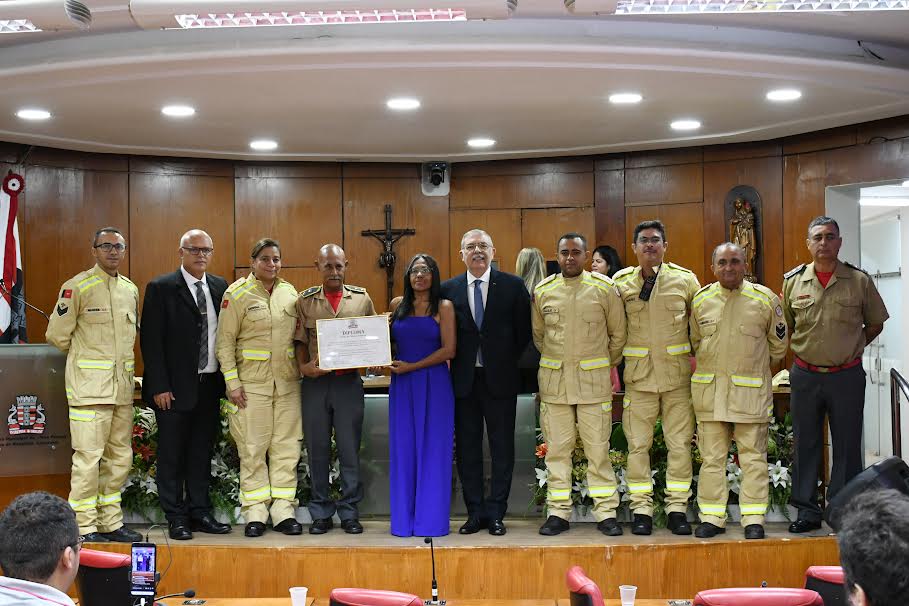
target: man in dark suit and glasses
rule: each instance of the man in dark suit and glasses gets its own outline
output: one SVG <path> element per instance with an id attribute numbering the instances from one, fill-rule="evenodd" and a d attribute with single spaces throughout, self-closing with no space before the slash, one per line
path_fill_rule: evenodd
<path id="1" fill-rule="evenodd" d="M 460 253 L 468 272 L 442 283 L 441 297 L 451 300 L 455 306 L 457 326 L 457 346 L 451 369 L 456 400 L 455 415 L 456 459 L 468 513 L 468 521 L 458 530 L 462 534 L 471 534 L 488 527 L 490 535 L 505 535 L 504 521 L 515 460 L 514 439 L 517 396 L 520 386 L 520 374 L 517 363 L 530 338 L 530 298 L 522 280 L 516 276 L 493 269 L 491 265 L 495 252 L 491 237 L 483 230 L 473 229 L 463 234 Z M 484 422 L 486 426 L 492 463 L 489 497 L 484 498 L 482 446 Z"/>
<path id="2" fill-rule="evenodd" d="M 143 401 L 154 404 L 159 433 L 156 476 L 161 506 L 167 519 L 170 537 L 177 540 L 192 539 L 192 530 L 216 534 L 230 533 L 230 526 L 218 522 L 213 516 L 209 494 L 212 448 L 220 424 L 219 403 L 226 389 L 215 355 L 215 338 L 219 311 L 227 283 L 224 278 L 205 273 L 213 252 L 212 239 L 203 230 L 190 230 L 181 238 L 179 250 L 181 266 L 177 271 L 157 277 L 146 286 L 140 333 L 141 347 L 144 362 Z"/>

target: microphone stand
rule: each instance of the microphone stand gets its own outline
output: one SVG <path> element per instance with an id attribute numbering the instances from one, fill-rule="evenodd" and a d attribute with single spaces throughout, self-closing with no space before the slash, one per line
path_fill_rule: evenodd
<path id="1" fill-rule="evenodd" d="M 423 601 L 425 606 L 445 606 L 447 600 L 439 600 L 439 595 L 435 569 L 434 552 L 433 541 L 431 537 L 425 537 L 423 542 L 430 545 L 432 568 L 432 580 L 431 599 Z"/>
<path id="2" fill-rule="evenodd" d="M 14 294 L 7 289 L 4 279 L 0 278 L 0 292 L 10 297 L 10 298 L 18 300 L 29 308 L 40 314 L 45 320 L 49 322 L 49 316 L 40 309 L 26 301 L 24 297 Z"/>

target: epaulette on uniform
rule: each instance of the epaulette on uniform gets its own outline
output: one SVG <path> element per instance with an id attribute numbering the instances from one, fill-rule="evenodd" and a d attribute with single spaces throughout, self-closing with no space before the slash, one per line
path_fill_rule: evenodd
<path id="1" fill-rule="evenodd" d="M 227 293 L 231 293 L 246 283 L 248 277 L 242 277 L 237 280 L 228 286 L 225 292 Z"/>
<path id="2" fill-rule="evenodd" d="M 366 289 L 362 287 L 353 285 L 345 284 L 345 288 L 350 291 L 355 293 L 364 294 L 366 293 Z"/>
<path id="3" fill-rule="evenodd" d="M 322 287 L 317 285 L 318 286 L 313 286 L 308 288 L 300 293 L 300 298 L 306 298 L 310 297 L 314 295 L 320 291 Z"/>
<path id="4" fill-rule="evenodd" d="M 780 296 L 778 294 L 773 292 L 770 288 L 762 284 L 752 283 L 752 287 L 757 291 L 771 298 Z"/>
<path id="5" fill-rule="evenodd" d="M 553 275 L 548 276 L 538 283 L 534 289 L 535 290 L 536 290 L 550 282 L 556 279 L 560 274 L 551 274 Z"/>
<path id="6" fill-rule="evenodd" d="M 684 267 L 678 265 L 671 262 L 667 262 L 666 264 L 672 269 L 684 272 L 691 274 L 693 274 L 694 273 L 690 270 Z"/>
<path id="7" fill-rule="evenodd" d="M 867 275 L 868 275 L 868 272 L 863 269 L 852 264 L 847 261 L 842 262 L 847 266 L 851 268 L 861 272 Z"/>
<path id="8" fill-rule="evenodd" d="M 702 287 L 697 291 L 696 292 L 694 296 L 696 297 L 703 292 L 704 292 L 713 287 L 715 283 L 711 283 Z"/>
<path id="9" fill-rule="evenodd" d="M 613 281 L 617 281 L 620 279 L 624 279 L 628 276 L 632 275 L 636 268 L 632 266 L 621 269 L 613 275 Z"/>
<path id="10" fill-rule="evenodd" d="M 614 286 L 614 280 L 605 275 L 595 272 L 590 272 L 591 277 L 604 282 L 610 286 Z"/>
<path id="11" fill-rule="evenodd" d="M 792 269 L 784 274 L 784 279 L 788 279 L 803 272 L 807 266 L 806 264 L 800 264 L 800 265 Z"/>

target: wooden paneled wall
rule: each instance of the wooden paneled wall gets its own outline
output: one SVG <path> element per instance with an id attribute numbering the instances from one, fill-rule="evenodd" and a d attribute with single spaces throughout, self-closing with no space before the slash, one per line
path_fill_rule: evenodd
<path id="1" fill-rule="evenodd" d="M 752 186 L 761 194 L 764 282 L 778 290 L 784 270 L 808 258 L 803 236 L 809 219 L 823 212 L 825 186 L 909 177 L 909 116 L 767 142 L 580 157 L 454 164 L 449 196 L 429 197 L 422 195 L 418 164 L 256 163 L 94 154 L 37 148 L 18 166 L 24 146 L 0 143 L 0 170 L 15 168 L 26 176 L 26 189 L 20 217 L 27 299 L 42 309 L 51 310 L 61 282 L 91 264 L 90 236 L 100 225 L 115 225 L 126 231 L 129 248 L 124 270 L 138 285 L 177 267 L 178 237 L 187 229 L 200 226 L 213 236 L 216 250 L 211 271 L 232 278 L 248 272 L 250 246 L 265 235 L 282 242 L 283 276 L 300 289 L 319 282 L 313 264 L 320 244 L 335 242 L 344 245 L 350 262 L 347 281 L 367 287 L 380 310 L 385 308 L 385 272 L 376 264 L 382 246 L 359 232 L 384 227 L 383 205 L 392 203 L 394 227 L 415 227 L 416 235 L 404 237 L 395 247 L 399 259 L 396 293 L 401 291 L 401 270 L 412 255 L 424 251 L 436 257 L 445 278 L 464 270 L 458 251 L 460 236 L 468 229 L 481 226 L 493 235 L 500 268 L 512 272 L 518 251 L 525 246 L 539 247 L 548 259 L 555 259 L 556 237 L 567 231 L 581 231 L 597 244 L 612 244 L 630 264 L 633 260 L 630 230 L 642 219 L 659 218 L 668 226 L 668 259 L 694 270 L 703 284 L 713 280 L 709 267 L 712 248 L 727 237 L 723 204 L 728 191 L 739 184 Z M 30 340 L 43 341 L 44 321 L 29 311 Z"/>

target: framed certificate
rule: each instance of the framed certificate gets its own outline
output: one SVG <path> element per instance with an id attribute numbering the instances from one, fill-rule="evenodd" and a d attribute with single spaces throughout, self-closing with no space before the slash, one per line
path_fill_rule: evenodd
<path id="1" fill-rule="evenodd" d="M 339 370 L 391 365 L 392 359 L 391 355 L 389 321 L 386 314 L 381 315 L 326 319 L 317 320 L 316 324 L 319 367 L 326 370 Z"/>

